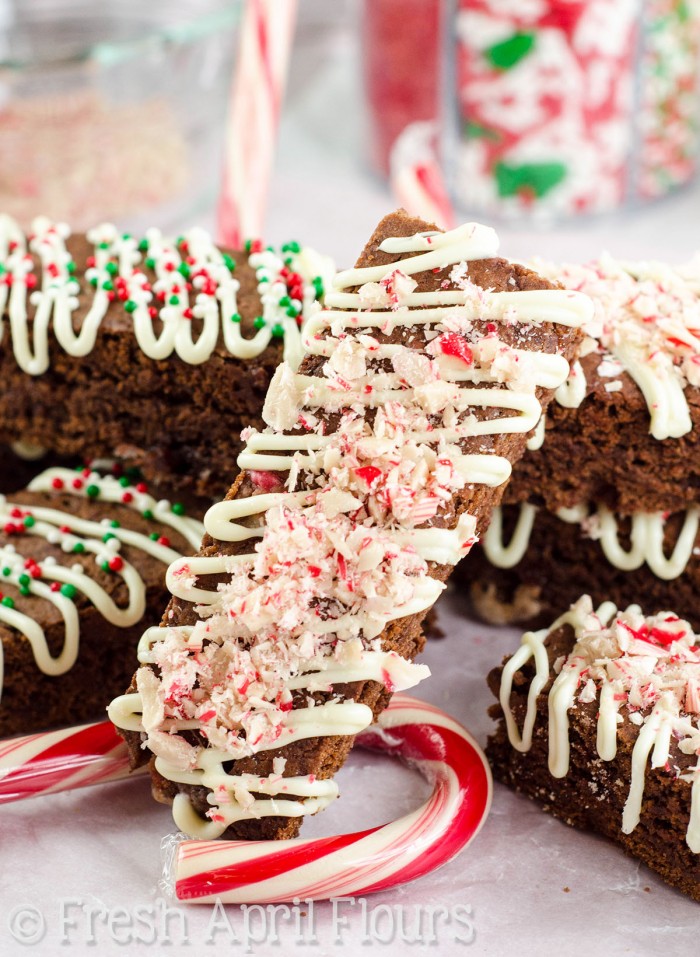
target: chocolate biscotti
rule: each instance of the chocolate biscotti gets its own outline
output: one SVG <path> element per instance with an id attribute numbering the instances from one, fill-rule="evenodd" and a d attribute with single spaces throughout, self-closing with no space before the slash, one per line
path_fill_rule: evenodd
<path id="1" fill-rule="evenodd" d="M 677 888 L 700 901 L 700 802 L 698 753 L 700 749 L 700 637 L 687 622 L 666 611 L 646 617 L 637 604 L 619 612 L 609 601 L 595 611 L 589 596 L 582 597 L 548 629 L 524 634 L 520 649 L 489 676 L 489 685 L 501 702 L 491 710 L 499 723 L 486 748 L 496 779 L 540 802 L 544 809 L 572 826 L 593 830 L 611 838 Z"/>
<path id="2" fill-rule="evenodd" d="M 56 466 L 37 476 L 25 490 L 0 499 L 0 737 L 102 718 L 109 699 L 129 681 L 136 645 L 144 628 L 159 621 L 166 598 L 165 572 L 169 562 L 196 549 L 204 529 L 199 521 L 183 513 L 181 505 L 152 497 L 145 485 L 83 469 L 75 471 Z"/>
<path id="3" fill-rule="evenodd" d="M 218 251 L 204 231 L 196 228 L 171 241 L 154 228 L 142 239 L 119 233 L 114 226 L 102 225 L 83 235 L 70 236 L 65 226 L 38 218 L 27 237 L 8 216 L 0 216 L 0 314 L 4 331 L 0 344 L 0 369 L 4 385 L 0 397 L 0 442 L 23 442 L 82 459 L 117 455 L 127 460 L 160 488 L 213 501 L 225 493 L 240 447 L 239 432 L 248 425 L 261 426 L 260 410 L 269 381 L 283 356 L 293 364 L 301 358 L 300 327 L 322 295 L 330 265 L 326 259 L 292 242 L 277 252 L 254 241 L 242 252 Z"/>
<path id="4" fill-rule="evenodd" d="M 83 459 L 78 456 L 63 458 L 48 451 L 42 447 L 38 447 L 28 443 L 17 442 L 10 445 L 0 445 L 0 494 L 5 494 L 25 488 L 33 478 L 46 469 L 55 465 L 74 467 L 84 464 Z"/>
<path id="5" fill-rule="evenodd" d="M 469 579 L 470 605 L 480 617 L 494 624 L 525 622 L 531 627 L 543 627 L 574 600 L 576 591 L 585 591 L 596 604 L 611 599 L 618 607 L 626 607 L 643 594 L 650 607 L 670 607 L 700 629 L 700 542 L 698 538 L 698 515 L 700 511 L 696 506 L 676 513 L 637 513 L 625 517 L 591 507 L 553 513 L 528 503 L 501 506 L 482 542 L 483 554 L 471 554 L 457 574 Z"/>
<path id="6" fill-rule="evenodd" d="M 147 631 L 140 646 L 140 666 L 128 693 L 111 703 L 110 718 L 125 731 L 135 764 L 150 753 L 155 797 L 174 804 L 175 823 L 187 833 L 202 837 L 284 838 L 296 835 L 302 815 L 324 808 L 338 793 L 332 777 L 347 756 L 356 733 L 367 727 L 386 705 L 392 692 L 414 686 L 428 671 L 411 661 L 423 645 L 422 622 L 452 569 L 481 532 L 542 409 L 564 378 L 579 342 L 578 325 L 592 313 L 588 298 L 556 288 L 529 270 L 498 258 L 494 231 L 470 224 L 444 234 L 400 211 L 383 219 L 354 268 L 337 275 L 323 310 L 305 326 L 306 356 L 297 374 L 285 364 L 276 372 L 264 405 L 265 431 L 248 430 L 239 463 L 243 469 L 224 501 L 210 509 L 204 521 L 208 533 L 197 557 L 173 563 L 167 575 L 172 597 L 160 628 Z"/>
<path id="7" fill-rule="evenodd" d="M 503 514 L 497 514 L 479 550 L 475 550 L 460 572 L 468 580 L 475 608 L 488 620 L 538 623 L 553 619 L 585 589 L 597 602 L 609 597 L 624 607 L 642 593 L 653 607 L 671 607 L 698 626 L 700 621 L 693 597 L 700 580 L 700 446 L 700 300 L 697 268 L 680 270 L 656 263 L 622 264 L 606 257 L 588 266 L 543 266 L 546 276 L 557 276 L 568 288 L 586 291 L 597 305 L 593 321 L 587 325 L 582 354 L 530 443 L 532 449 L 517 467 L 504 499 Z"/>

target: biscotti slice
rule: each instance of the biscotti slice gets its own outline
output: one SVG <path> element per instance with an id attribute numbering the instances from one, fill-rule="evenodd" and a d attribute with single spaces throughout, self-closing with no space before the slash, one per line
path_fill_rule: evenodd
<path id="1" fill-rule="evenodd" d="M 60 465 L 72 468 L 84 464 L 82 457 L 61 457 L 49 452 L 45 449 L 25 442 L 16 442 L 9 445 L 0 444 L 0 494 L 6 494 L 20 490 L 26 487 L 31 480 L 43 471 L 55 465 Z"/>
<path id="2" fill-rule="evenodd" d="M 700 458 L 697 437 L 700 420 L 700 273 L 657 263 L 622 263 L 607 256 L 587 265 L 538 263 L 538 268 L 550 279 L 591 296 L 595 307 L 594 317 L 585 326 L 580 359 L 573 364 L 569 380 L 557 392 L 546 419 L 542 445 L 522 460 L 507 494 L 506 501 L 526 501 L 534 496 L 551 512 L 599 502 L 618 514 L 677 511 L 697 502 L 700 483 Z M 576 468 L 565 470 L 561 464 L 575 456 Z"/>
<path id="3" fill-rule="evenodd" d="M 575 601 L 580 590 L 590 594 L 595 605 L 609 599 L 621 608 L 633 603 L 643 594 L 648 607 L 670 608 L 700 629 L 700 564 L 699 505 L 673 514 L 638 512 L 631 516 L 618 516 L 602 507 L 551 512 L 528 503 L 501 505 L 480 545 L 456 573 L 456 578 L 468 584 L 471 606 L 481 618 L 495 624 L 520 623 L 539 628 L 554 620 L 560 610 Z"/>
<path id="4" fill-rule="evenodd" d="M 683 269 L 656 263 L 620 263 L 607 256 L 587 265 L 538 264 L 546 276 L 558 279 L 568 288 L 585 292 L 595 301 L 595 316 L 584 328 L 587 337 L 567 383 L 557 392 L 527 456 L 518 465 L 504 498 L 503 515 L 496 514 L 482 545 L 457 572 L 472 594 L 475 609 L 490 621 L 548 622 L 586 590 L 596 600 L 611 599 L 624 607 L 642 593 L 653 607 L 669 607 L 699 626 L 693 595 L 700 580 L 700 526 L 698 424 L 700 420 L 700 273 L 697 264 Z"/>
<path id="5" fill-rule="evenodd" d="M 89 469 L 71 470 L 55 466 L 36 477 L 27 489 L 0 500 L 0 737 L 98 719 L 115 693 L 123 688 L 133 670 L 130 662 L 144 628 L 159 621 L 166 598 L 165 573 L 169 563 L 197 547 L 204 529 L 201 522 L 184 514 L 180 505 L 153 497 L 144 484 L 102 475 Z"/>
<path id="6" fill-rule="evenodd" d="M 492 710 L 499 723 L 486 748 L 496 779 L 540 802 L 547 811 L 573 826 L 593 830 L 613 839 L 680 890 L 700 901 L 700 801 L 698 752 L 700 748 L 700 638 L 688 623 L 665 611 L 646 617 L 637 604 L 621 612 L 609 601 L 595 611 L 589 596 L 582 597 L 548 629 L 524 634 L 520 650 L 489 676 L 489 684 L 501 703 Z"/>
<path id="7" fill-rule="evenodd" d="M 498 242 L 493 230 L 471 224 L 445 233 L 400 211 L 382 220 L 354 269 L 338 274 L 323 310 L 305 328 L 306 357 L 298 373 L 283 364 L 275 375 L 264 406 L 265 432 L 249 431 L 239 463 L 243 469 L 225 500 L 205 515 L 206 537 L 198 557 L 173 564 L 167 576 L 172 598 L 161 627 L 145 634 L 132 690 L 110 706 L 111 719 L 126 732 L 135 762 L 151 751 L 155 796 L 174 803 L 175 821 L 184 832 L 205 837 L 282 838 L 296 835 L 302 815 L 326 806 L 338 793 L 331 779 L 346 758 L 356 733 L 367 727 L 388 703 L 392 691 L 414 686 L 428 670 L 411 662 L 424 643 L 421 624 L 453 567 L 481 533 L 525 442 L 557 384 L 564 380 L 579 339 L 578 326 L 591 310 L 584 296 L 556 289 L 529 270 L 495 257 Z"/>
<path id="8" fill-rule="evenodd" d="M 293 241 L 276 250 L 254 240 L 242 251 L 219 250 L 202 229 L 192 229 L 171 240 L 153 228 L 142 239 L 120 233 L 113 225 L 103 224 L 85 234 L 70 235 L 66 226 L 39 217 L 27 237 L 10 217 L 0 215 L 0 314 L 5 331 L 0 343 L 0 442 L 23 442 L 82 460 L 118 454 L 163 491 L 215 501 L 226 493 L 240 447 L 239 432 L 248 425 L 262 426 L 260 412 L 268 384 L 282 357 L 294 365 L 302 358 L 300 326 L 316 309 L 333 266 L 330 261 Z"/>

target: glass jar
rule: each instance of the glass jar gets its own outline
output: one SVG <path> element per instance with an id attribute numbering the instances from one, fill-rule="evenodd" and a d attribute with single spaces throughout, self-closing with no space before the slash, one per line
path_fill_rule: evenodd
<path id="1" fill-rule="evenodd" d="M 477 215 L 542 220 L 608 212 L 664 195 L 690 181 L 697 170 L 700 56 L 700 4 L 695 0 L 454 0 L 447 43 L 454 67 L 449 76 L 446 164 L 453 195 L 461 209 Z"/>
<path id="2" fill-rule="evenodd" d="M 438 111 L 439 99 L 442 0 L 363 0 L 360 28 L 365 99 L 369 122 L 369 145 L 370 161 L 374 170 L 384 175 L 388 173 L 391 150 L 402 131 L 412 122 L 434 119 Z"/>
<path id="3" fill-rule="evenodd" d="M 45 214 L 81 230 L 101 220 L 117 221 L 124 228 L 139 232 L 154 223 L 172 229 L 214 205 L 220 182 L 224 135 L 240 2 L 233 0 L 113 0 L 109 3 L 81 0 L 0 0 L 0 208 L 27 227 L 34 215 Z"/>

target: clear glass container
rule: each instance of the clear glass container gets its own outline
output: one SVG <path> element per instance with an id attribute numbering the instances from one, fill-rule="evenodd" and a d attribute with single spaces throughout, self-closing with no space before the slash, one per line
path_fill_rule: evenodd
<path id="1" fill-rule="evenodd" d="M 45 214 L 79 229 L 110 219 L 128 230 L 141 231 L 154 223 L 172 229 L 212 208 L 220 186 L 225 126 L 240 7 L 239 0 L 21 0 L 0 0 L 0 210 L 16 217 L 26 228 L 36 214 Z"/>

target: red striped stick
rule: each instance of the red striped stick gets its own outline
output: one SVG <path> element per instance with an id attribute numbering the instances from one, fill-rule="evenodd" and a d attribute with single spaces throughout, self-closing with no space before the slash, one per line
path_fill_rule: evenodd
<path id="1" fill-rule="evenodd" d="M 109 721 L 96 723 L 0 741 L 0 804 L 122 779 L 130 774 L 126 745 Z"/>
<path id="2" fill-rule="evenodd" d="M 218 238 L 221 243 L 232 248 L 241 248 L 244 239 L 262 235 L 270 180 L 273 166 L 277 131 L 287 76 L 287 71 L 296 22 L 297 0 L 246 0 L 237 64 L 233 81 L 227 131 L 223 181 L 218 210 Z"/>
<path id="3" fill-rule="evenodd" d="M 425 120 L 408 125 L 397 139 L 392 149 L 390 159 L 390 183 L 395 200 L 411 214 L 433 223 L 444 229 L 454 228 L 455 216 L 437 153 L 436 143 L 437 133 L 436 125 Z"/>
<path id="4" fill-rule="evenodd" d="M 180 900 L 198 902 L 262 903 L 363 894 L 383 890 L 421 877 L 450 860 L 473 839 L 487 815 L 491 799 L 491 776 L 482 751 L 463 727 L 439 709 L 407 696 L 396 695 L 376 726 L 358 736 L 359 745 L 410 761 L 433 783 L 433 795 L 417 810 L 384 826 L 330 838 L 268 842 L 183 841 L 179 846 L 174 866 L 175 891 Z M 108 721 L 0 741 L 0 804 L 126 778 L 130 774 L 126 746 Z"/>
<path id="5" fill-rule="evenodd" d="M 433 784 L 433 795 L 417 810 L 389 824 L 356 833 L 321 839 L 263 842 L 184 841 L 179 845 L 173 866 L 176 898 L 187 902 L 268 903 L 287 901 L 295 898 L 320 900 L 347 895 L 359 895 L 384 890 L 423 876 L 450 860 L 474 838 L 488 813 L 491 799 L 491 775 L 485 759 L 476 742 L 460 724 L 437 708 L 407 696 L 396 695 L 378 723 L 357 737 L 360 745 L 405 759 L 416 766 Z"/>

